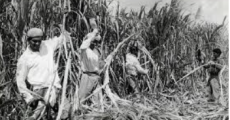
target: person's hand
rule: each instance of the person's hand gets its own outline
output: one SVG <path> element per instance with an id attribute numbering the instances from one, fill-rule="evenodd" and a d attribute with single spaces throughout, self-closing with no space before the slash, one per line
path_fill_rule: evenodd
<path id="1" fill-rule="evenodd" d="M 106 63 L 107 62 L 102 61 L 104 62 L 100 62 L 99 65 L 99 70 L 96 70 L 96 72 L 99 76 L 104 70 L 104 67 Z"/>
<path id="2" fill-rule="evenodd" d="M 99 33 L 99 29 L 94 29 L 93 32 L 89 33 L 86 35 L 86 39 L 91 39 L 93 42 L 95 40 L 100 41 L 101 39 L 101 37 Z"/>
<path id="3" fill-rule="evenodd" d="M 102 73 L 104 69 L 99 69 L 98 71 L 97 69 L 97 74 L 100 75 L 102 74 L 100 73 Z"/>
<path id="4" fill-rule="evenodd" d="M 149 70 L 147 68 L 145 71 L 146 76 L 147 75 Z"/>
<path id="5" fill-rule="evenodd" d="M 99 69 L 103 69 L 106 63 L 105 61 L 101 60 L 99 62 Z"/>
<path id="6" fill-rule="evenodd" d="M 28 95 L 23 94 L 24 99 L 28 105 L 29 104 L 34 100 L 34 97 L 30 94 L 26 94 Z"/>
<path id="7" fill-rule="evenodd" d="M 210 61 L 209 60 L 208 65 L 212 65 L 216 63 L 214 61 Z"/>

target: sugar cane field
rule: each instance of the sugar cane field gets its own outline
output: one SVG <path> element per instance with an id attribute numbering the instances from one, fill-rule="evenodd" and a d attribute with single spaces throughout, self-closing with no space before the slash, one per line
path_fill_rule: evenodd
<path id="1" fill-rule="evenodd" d="M 169 4 L 159 5 L 157 1 L 148 11 L 143 5 L 138 11 L 131 10 L 129 11 L 117 5 L 115 11 L 111 11 L 108 7 L 112 1 L 105 0 L 0 0 L 0 82 L 0 120 L 30 120 L 30 116 L 35 113 L 31 106 L 34 100 L 45 104 L 42 110 L 37 117 L 38 120 L 84 120 L 229 120 L 228 109 L 229 104 L 228 91 L 228 71 L 228 58 L 229 51 L 228 32 L 228 17 L 224 17 L 221 24 L 198 20 L 200 9 L 197 10 L 195 15 L 184 13 L 180 0 L 171 0 Z M 33 101 L 27 102 L 23 97 L 18 88 L 17 81 L 17 64 L 21 55 L 26 51 L 30 43 L 27 41 L 28 37 L 28 31 L 32 28 L 40 28 L 43 32 L 42 39 L 47 40 L 56 36 L 62 35 L 70 35 L 63 40 L 67 41 L 54 51 L 52 58 L 54 60 L 61 86 L 58 93 L 52 92 L 53 82 L 47 89 L 47 96 L 58 96 L 54 106 L 49 103 L 50 97 L 41 96 L 31 89 L 30 83 L 26 81 L 29 93 L 33 96 Z M 105 61 L 102 67 L 99 75 L 101 79 L 97 86 L 83 99 L 79 99 L 79 91 L 85 86 L 80 86 L 82 79 L 86 73 L 82 68 L 82 45 L 85 39 L 94 33 L 96 28 L 101 37 L 98 49 L 100 54 L 99 58 Z M 210 64 L 213 56 L 212 54 L 215 48 L 219 48 L 221 52 L 220 58 L 223 64 L 214 64 L 221 67 L 217 75 L 218 87 L 218 97 L 215 102 L 208 101 L 209 95 L 208 85 L 212 76 L 205 67 Z M 128 58 L 126 55 L 132 45 L 136 45 L 138 49 L 136 56 L 141 68 L 146 69 L 146 74 L 131 77 L 127 73 L 126 62 Z M 130 79 L 134 79 L 135 89 L 131 86 Z M 98 94 L 98 100 L 96 103 L 93 98 Z M 215 92 L 211 87 L 212 94 Z M 134 91 L 138 88 L 138 92 Z"/>

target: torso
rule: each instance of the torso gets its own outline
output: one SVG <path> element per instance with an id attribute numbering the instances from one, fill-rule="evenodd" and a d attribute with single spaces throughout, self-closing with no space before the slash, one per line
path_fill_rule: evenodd
<path id="1" fill-rule="evenodd" d="M 211 75 L 209 76 L 218 76 L 219 73 L 221 69 L 218 68 L 214 65 L 212 65 L 207 69 L 209 74 Z M 222 64 L 221 60 L 219 59 L 215 60 L 214 62 L 218 64 Z"/>
<path id="2" fill-rule="evenodd" d="M 54 71 L 56 66 L 55 65 L 53 57 L 54 53 L 53 49 L 44 43 L 46 42 L 42 42 L 41 47 L 39 52 L 35 52 L 31 51 L 28 47 L 27 50 L 25 52 L 25 57 L 27 62 L 28 70 L 29 68 L 27 79 L 28 77 L 28 82 L 32 84 L 41 84 L 49 82 L 51 82 L 51 80 L 55 73 Z M 58 79 L 58 76 L 57 77 Z"/>
<path id="3" fill-rule="evenodd" d="M 138 74 L 137 70 L 135 66 L 135 64 L 138 64 L 136 63 L 137 61 L 136 55 L 135 57 L 133 54 L 129 53 L 127 54 L 126 55 L 126 71 L 128 75 L 137 76 Z"/>
<path id="4" fill-rule="evenodd" d="M 91 72 L 94 71 L 99 70 L 99 60 L 100 52 L 96 49 L 92 50 L 89 48 L 86 49 L 81 52 L 82 61 L 81 59 L 82 63 L 83 71 Z"/>

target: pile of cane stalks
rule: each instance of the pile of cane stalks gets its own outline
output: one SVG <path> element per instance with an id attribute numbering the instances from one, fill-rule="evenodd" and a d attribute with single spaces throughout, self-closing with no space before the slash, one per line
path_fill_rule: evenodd
<path id="1" fill-rule="evenodd" d="M 44 98 L 30 91 L 35 97 L 47 105 L 43 111 L 39 118 L 45 120 L 49 118 L 60 120 L 64 113 L 71 120 L 79 120 L 83 119 L 88 120 L 228 120 L 228 83 L 229 78 L 228 73 L 228 55 L 229 51 L 228 44 L 228 31 L 225 17 L 220 24 L 204 21 L 200 16 L 202 10 L 200 7 L 194 14 L 185 14 L 184 9 L 181 5 L 180 0 L 173 0 L 169 3 L 164 5 L 160 2 L 156 2 L 148 12 L 143 6 L 139 11 L 127 10 L 123 8 L 118 4 L 110 11 L 112 1 L 108 0 L 1 0 L 0 3 L 0 108 L 0 120 L 26 120 L 32 113 L 31 108 L 25 102 L 19 93 L 16 83 L 16 67 L 17 61 L 27 47 L 26 36 L 26 32 L 33 27 L 40 27 L 45 33 L 44 39 L 48 39 L 61 34 L 70 34 L 71 38 L 66 38 L 69 43 L 65 44 L 57 51 L 54 57 L 57 64 L 59 76 L 61 80 L 62 87 L 58 101 L 58 109 L 55 113 Z M 85 35 L 92 31 L 92 29 L 89 22 L 91 18 L 95 18 L 97 25 L 100 30 L 101 40 L 101 54 L 100 59 L 105 60 L 106 63 L 103 69 L 102 80 L 100 87 L 94 90 L 88 97 L 81 101 L 78 98 L 79 85 L 82 73 L 80 62 L 80 46 Z M 222 52 L 221 58 L 225 63 L 220 73 L 220 82 L 221 88 L 219 101 L 214 103 L 207 102 L 207 83 L 208 75 L 203 67 L 212 58 L 211 54 L 213 48 L 221 48 Z M 127 76 L 125 70 L 125 56 L 128 52 L 129 45 L 134 42 L 139 43 L 139 47 L 138 58 L 143 68 L 148 69 L 148 74 L 139 77 L 137 82 L 140 92 L 138 93 L 128 92 Z M 65 96 L 68 100 L 70 105 L 69 112 L 62 111 L 66 107 L 65 100 Z M 100 92 L 100 102 L 93 101 L 92 97 Z M 49 89 L 50 92 L 52 84 Z"/>

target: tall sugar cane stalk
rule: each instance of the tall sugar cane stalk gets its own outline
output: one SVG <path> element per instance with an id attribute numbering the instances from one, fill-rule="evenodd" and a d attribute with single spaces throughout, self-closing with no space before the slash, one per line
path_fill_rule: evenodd
<path id="1" fill-rule="evenodd" d="M 64 105 L 67 99 L 66 96 L 67 83 L 69 70 L 71 69 L 71 50 L 68 54 L 67 43 L 66 45 L 66 39 L 68 39 L 67 41 L 70 42 L 71 47 L 70 50 L 71 48 L 73 53 L 74 52 L 73 50 L 73 46 L 72 42 L 70 38 L 66 38 L 67 33 L 68 34 L 65 29 L 66 16 L 67 14 L 65 12 L 66 3 L 68 3 L 68 10 L 70 13 L 70 4 L 69 2 L 71 1 L 68 1 L 64 0 L 64 7 L 63 11 L 64 9 L 63 22 L 62 29 L 62 33 L 65 37 L 64 38 L 64 43 L 65 53 L 67 60 L 65 72 L 64 76 L 64 80 L 62 89 L 61 102 L 59 106 L 59 109 L 58 114 L 56 120 L 60 120 L 61 118 L 62 113 L 64 108 Z M 62 51 L 59 51 L 59 55 L 60 53 Z M 69 111 L 68 109 L 67 111 Z"/>
<path id="2" fill-rule="evenodd" d="M 66 44 L 65 28 L 66 14 L 64 12 L 64 8 L 62 9 L 63 11 L 63 20 L 61 28 L 62 36 L 63 34 L 64 44 L 66 58 L 70 58 L 68 56 Z M 45 98 L 46 96 L 45 100 L 48 107 L 50 106 L 50 103 L 49 102 L 52 94 L 50 94 L 53 89 L 55 92 L 55 94 L 57 94 L 55 88 L 53 87 L 56 77 L 57 77 L 56 74 L 55 74 L 54 78 L 51 84 L 48 89 Z M 57 62 L 55 65 L 55 69 L 56 68 L 54 72 L 55 73 L 56 73 L 58 69 L 59 61 L 60 63 L 60 57 L 62 52 L 62 48 L 61 46 L 58 53 Z M 39 116 L 43 116 L 44 113 L 46 108 L 44 108 L 42 114 Z M 59 111 L 62 111 L 60 108 Z M 48 112 L 50 112 L 49 110 Z M 64 6 L 65 8 L 65 5 Z"/>
<path id="3" fill-rule="evenodd" d="M 66 88 L 67 84 L 69 70 L 71 69 L 71 56 L 69 53 L 69 55 L 66 66 L 65 71 L 64 79 L 62 91 L 61 101 L 61 105 L 60 103 L 58 114 L 56 120 L 60 120 L 64 106 L 66 97 L 66 90 L 67 86 Z"/>

